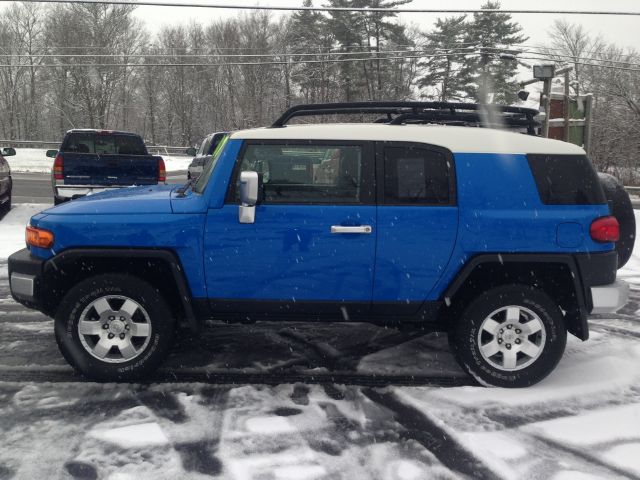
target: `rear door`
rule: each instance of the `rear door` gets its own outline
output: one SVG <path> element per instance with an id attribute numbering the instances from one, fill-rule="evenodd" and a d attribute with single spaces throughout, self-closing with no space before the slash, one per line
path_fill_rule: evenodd
<path id="1" fill-rule="evenodd" d="M 376 210 L 374 194 L 373 147 L 372 143 L 313 141 L 306 142 L 268 141 L 252 141 L 245 144 L 240 153 L 227 201 L 222 209 L 209 210 L 205 234 L 205 268 L 211 307 L 217 312 L 245 311 L 253 303 L 259 312 L 324 314 L 341 317 L 368 311 L 372 294 L 376 230 Z M 238 220 L 237 180 L 240 171 L 258 171 L 263 181 L 263 198 L 256 208 L 255 224 L 241 224 Z"/>
<path id="2" fill-rule="evenodd" d="M 375 313 L 383 313 L 386 306 L 394 313 L 415 313 L 433 288 L 447 266 L 455 244 L 458 225 L 458 210 L 456 201 L 454 164 L 451 153 L 444 149 L 418 143 L 390 142 L 379 142 L 376 146 L 378 189 L 378 237 L 373 301 Z"/>
<path id="3" fill-rule="evenodd" d="M 109 132 L 72 132 L 67 137 L 61 148 L 64 160 L 63 168 L 65 184 L 70 185 L 96 185 L 113 186 L 153 184 L 158 182 L 158 160 L 147 153 L 145 146 L 140 137 L 134 135 L 120 134 Z"/>

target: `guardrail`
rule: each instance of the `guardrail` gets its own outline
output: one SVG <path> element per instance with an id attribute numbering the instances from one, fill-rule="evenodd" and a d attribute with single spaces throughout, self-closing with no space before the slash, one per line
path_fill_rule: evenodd
<path id="1" fill-rule="evenodd" d="M 22 140 L 7 140 L 0 139 L 0 145 L 5 146 L 10 146 L 14 148 L 58 148 L 60 144 L 60 141 L 44 141 Z M 186 151 L 187 147 L 180 146 L 158 145 L 153 145 L 147 144 L 147 148 L 150 154 L 159 155 L 186 156 Z"/>
<path id="2" fill-rule="evenodd" d="M 628 193 L 632 195 L 639 195 L 640 197 L 640 187 L 633 186 L 626 186 L 624 187 L 627 192 Z"/>

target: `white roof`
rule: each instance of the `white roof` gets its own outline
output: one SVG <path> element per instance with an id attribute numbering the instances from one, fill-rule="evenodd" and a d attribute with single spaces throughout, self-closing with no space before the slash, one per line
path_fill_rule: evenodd
<path id="1" fill-rule="evenodd" d="M 280 140 L 334 140 L 419 142 L 446 148 L 455 153 L 500 153 L 523 154 L 585 154 L 584 150 L 578 146 L 564 142 L 514 132 L 483 128 L 433 125 L 410 125 L 358 124 L 340 124 L 290 125 L 280 128 L 261 128 L 237 131 L 231 135 L 231 139 Z"/>

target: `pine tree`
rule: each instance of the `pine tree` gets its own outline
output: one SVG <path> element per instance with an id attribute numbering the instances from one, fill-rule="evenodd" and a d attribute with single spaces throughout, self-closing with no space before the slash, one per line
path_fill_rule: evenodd
<path id="1" fill-rule="evenodd" d="M 392 12 L 355 12 L 335 11 L 329 13 L 328 26 L 341 50 L 348 52 L 363 52 L 362 58 L 367 58 L 371 52 L 375 52 L 377 57 L 381 55 L 387 45 L 391 46 L 398 43 L 399 38 L 408 43 L 403 27 L 396 22 L 397 14 Z M 395 79 L 391 77 L 399 71 L 384 60 L 372 60 L 368 62 L 347 62 L 341 65 L 340 70 L 341 82 L 345 87 L 344 97 L 347 101 L 357 99 L 380 99 L 396 89 L 389 88 L 395 82 L 402 83 L 402 79 Z M 328 7 L 377 8 L 393 8 L 406 4 L 412 0 L 329 0 Z M 356 57 L 351 54 L 350 58 Z"/>
<path id="2" fill-rule="evenodd" d="M 466 15 L 437 20 L 433 31 L 425 34 L 426 43 L 425 48 L 428 52 L 427 61 L 421 62 L 420 66 L 426 73 L 418 82 L 419 88 L 435 88 L 436 95 L 423 95 L 425 96 L 434 97 L 441 101 L 459 100 L 465 96 L 465 89 L 471 80 L 466 69 L 462 69 L 465 48 L 464 43 Z"/>
<path id="3" fill-rule="evenodd" d="M 527 36 L 521 35 L 522 28 L 517 22 L 513 22 L 510 14 L 491 12 L 485 13 L 474 13 L 472 21 L 467 24 L 464 41 L 466 45 L 475 47 L 477 55 L 467 56 L 462 74 L 470 76 L 471 81 L 465 90 L 468 95 L 481 103 L 487 103 L 490 93 L 493 93 L 493 103 L 512 103 L 516 99 L 517 86 L 514 78 L 517 72 L 517 63 L 512 61 L 505 61 L 500 58 L 499 53 L 511 47 L 519 45 L 528 40 Z M 485 9 L 499 9 L 501 4 L 497 1 L 489 1 L 480 8 Z"/>
<path id="4" fill-rule="evenodd" d="M 318 56 L 308 57 L 291 56 L 292 67 L 291 76 L 293 83 L 299 87 L 305 103 L 326 102 L 329 96 L 331 79 L 328 63 L 321 62 L 331 57 L 325 53 L 332 48 L 334 39 L 328 28 L 326 16 L 317 11 L 301 10 L 291 15 L 286 36 L 287 49 L 294 54 L 298 52 L 313 53 L 318 52 Z M 308 8 L 313 6 L 313 0 L 305 0 L 303 5 Z M 304 61 L 310 58 L 315 62 L 320 61 L 320 63 L 309 63 Z"/>

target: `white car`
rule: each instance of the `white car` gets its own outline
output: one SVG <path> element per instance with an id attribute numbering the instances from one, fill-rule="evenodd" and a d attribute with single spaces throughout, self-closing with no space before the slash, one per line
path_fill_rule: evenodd
<path id="1" fill-rule="evenodd" d="M 212 156 L 221 139 L 226 135 L 226 132 L 218 132 L 208 135 L 202 142 L 199 149 L 196 151 L 194 147 L 189 148 L 186 152 L 189 155 L 193 155 L 194 157 L 188 168 L 187 177 L 190 179 L 196 180 L 202 172 L 206 163 Z"/>

